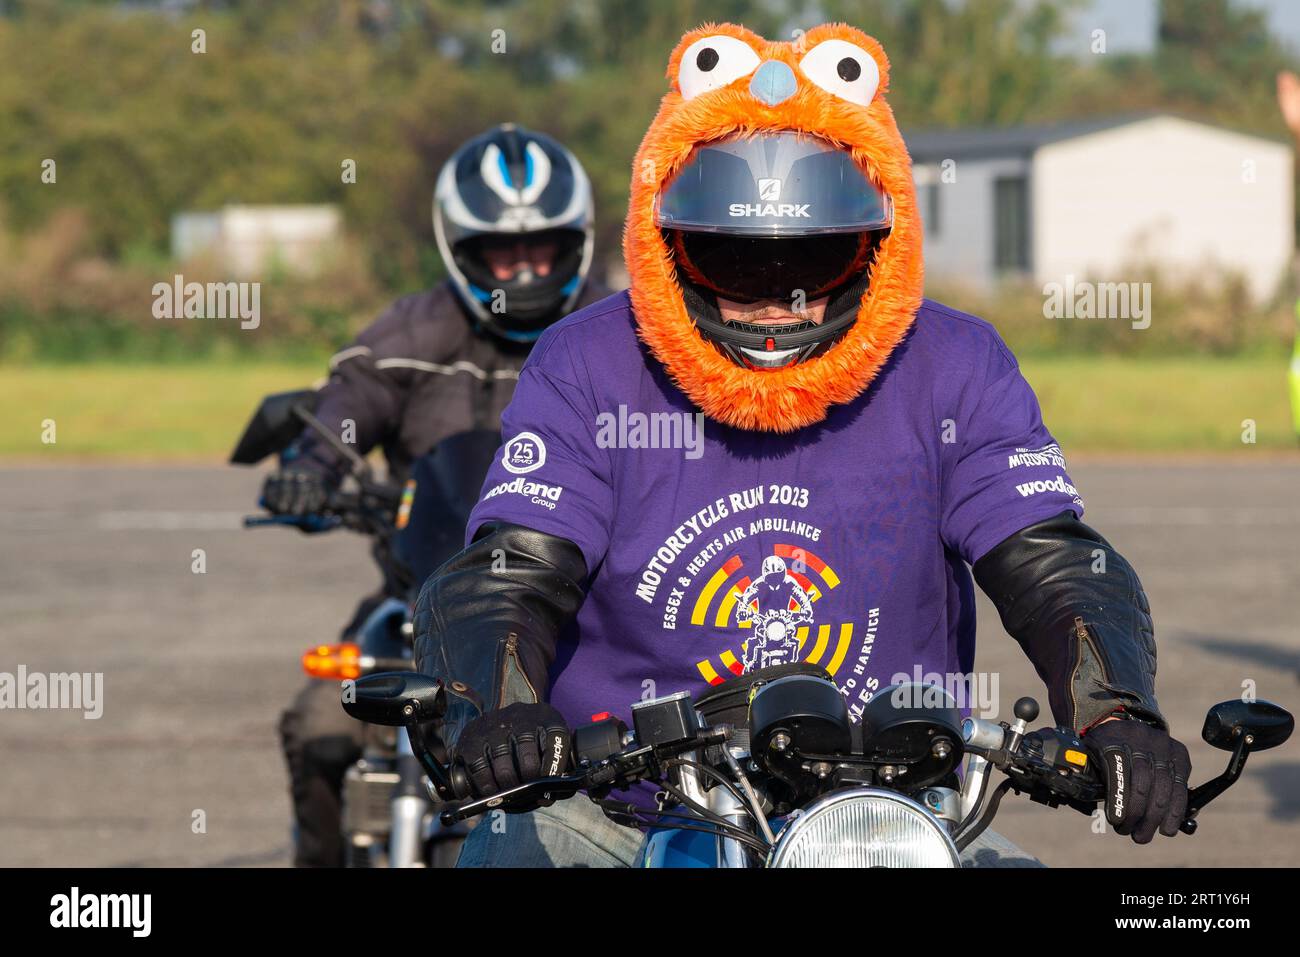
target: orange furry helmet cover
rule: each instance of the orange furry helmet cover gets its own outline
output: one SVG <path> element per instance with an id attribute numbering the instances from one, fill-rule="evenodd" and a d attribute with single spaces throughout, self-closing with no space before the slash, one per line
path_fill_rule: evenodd
<path id="1" fill-rule="evenodd" d="M 845 24 L 824 24 L 789 42 L 769 42 L 740 26 L 708 23 L 686 34 L 671 55 L 667 75 L 672 84 L 636 153 L 623 249 L 630 280 L 630 294 L 640 336 L 677 384 L 708 417 L 743 429 L 788 432 L 822 421 L 831 405 L 849 402 L 866 389 L 910 327 L 921 302 L 923 282 L 922 235 L 909 156 L 884 95 L 890 66 L 878 41 Z M 674 257 L 655 219 L 657 197 L 690 160 L 697 146 L 730 137 L 783 132 L 808 134 L 847 152 L 869 181 L 892 199 L 893 225 L 877 251 L 870 283 L 849 332 L 825 353 L 803 363 L 772 370 L 754 370 L 734 363 L 700 335 L 691 319 L 677 278 Z M 837 54 L 849 43 L 874 61 L 880 78 L 864 104 L 845 98 L 819 71 L 824 88 L 804 70 L 821 51 Z M 747 44 L 754 56 L 738 48 L 744 76 L 713 76 L 708 84 L 689 79 L 683 91 L 683 59 L 696 43 L 716 39 L 720 45 Z M 750 93 L 750 78 L 762 63 L 781 60 L 797 78 L 795 91 L 774 106 Z"/>

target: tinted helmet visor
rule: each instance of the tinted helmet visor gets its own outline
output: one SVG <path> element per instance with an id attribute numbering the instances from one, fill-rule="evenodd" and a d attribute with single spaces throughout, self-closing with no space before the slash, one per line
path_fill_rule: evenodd
<path id="1" fill-rule="evenodd" d="M 458 242 L 451 250 L 457 265 L 468 281 L 471 293 L 490 308 L 500 292 L 504 313 L 493 317 L 493 322 L 508 334 L 535 332 L 557 317 L 557 313 L 578 282 L 585 242 L 584 234 L 574 230 L 559 229 L 527 234 L 483 234 Z M 530 268 L 511 268 L 510 278 L 498 279 L 490 265 L 487 248 L 495 244 L 516 247 L 522 244 L 546 251 L 549 268 L 544 276 Z"/>
<path id="2" fill-rule="evenodd" d="M 838 286 L 867 267 L 880 235 L 876 233 L 845 233 L 787 238 L 753 238 L 715 233 L 676 232 L 671 236 L 674 256 L 689 280 L 728 300 L 747 302 L 770 299 L 788 301 L 813 299 Z"/>

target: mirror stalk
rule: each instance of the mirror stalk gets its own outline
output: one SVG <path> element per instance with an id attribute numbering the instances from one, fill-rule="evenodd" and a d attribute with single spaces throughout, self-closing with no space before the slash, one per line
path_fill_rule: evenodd
<path id="1" fill-rule="evenodd" d="M 315 432 L 351 463 L 353 474 L 362 481 L 369 481 L 371 477 L 369 465 L 356 451 L 348 446 L 308 410 L 302 405 L 295 405 L 292 411 L 304 424 Z"/>
<path id="2" fill-rule="evenodd" d="M 1221 775 L 1190 790 L 1185 819 L 1180 827 L 1181 831 L 1189 835 L 1195 833 L 1197 826 L 1196 816 L 1206 805 L 1238 780 L 1246 762 L 1253 739 L 1243 728 L 1237 727 L 1233 732 L 1236 739 L 1227 767 Z"/>

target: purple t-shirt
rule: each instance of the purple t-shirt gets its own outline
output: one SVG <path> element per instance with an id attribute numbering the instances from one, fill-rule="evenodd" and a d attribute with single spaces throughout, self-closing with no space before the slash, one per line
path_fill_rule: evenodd
<path id="1" fill-rule="evenodd" d="M 469 538 L 486 521 L 510 522 L 569 539 L 581 547 L 590 576 L 587 599 L 562 636 L 551 675 L 550 700 L 574 726 L 605 710 L 629 721 L 633 702 L 682 690 L 695 692 L 748 669 L 797 660 L 821 664 L 837 682 L 855 721 L 866 701 L 898 677 L 969 675 L 973 667 L 975 626 L 974 588 L 966 565 L 1029 524 L 1083 506 L 1014 358 L 989 323 L 926 300 L 912 329 L 866 392 L 816 426 L 787 435 L 737 430 L 703 418 L 638 339 L 627 294 L 618 294 L 575 313 L 547 331 L 533 350 L 503 420 L 503 444 L 468 524 Z"/>

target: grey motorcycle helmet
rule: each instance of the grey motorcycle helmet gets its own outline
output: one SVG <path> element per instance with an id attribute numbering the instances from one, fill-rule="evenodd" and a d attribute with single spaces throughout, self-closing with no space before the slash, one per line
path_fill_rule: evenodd
<path id="1" fill-rule="evenodd" d="M 580 297 L 591 266 L 593 251 L 593 198 L 588 176 L 576 157 L 555 139 L 514 124 L 501 124 L 466 142 L 451 156 L 440 171 L 433 199 L 434 237 L 456 291 L 468 311 L 489 331 L 514 342 L 533 342 L 549 324 L 571 311 Z M 504 237 L 523 237 L 556 243 L 557 253 L 551 272 L 545 277 L 525 272 L 506 282 L 495 279 L 482 254 L 484 241 Z"/>
<path id="2" fill-rule="evenodd" d="M 874 186 L 847 152 L 819 138 L 792 131 L 735 136 L 698 146 L 682 170 L 656 198 L 655 219 L 673 253 L 686 307 L 699 332 L 736 363 L 756 369 L 782 368 L 821 355 L 849 331 L 867 287 L 876 248 L 893 225 L 891 198 Z M 770 299 L 794 303 L 823 297 L 830 297 L 822 323 L 803 321 L 773 326 L 723 321 L 717 305 L 718 296 L 741 303 Z"/>

